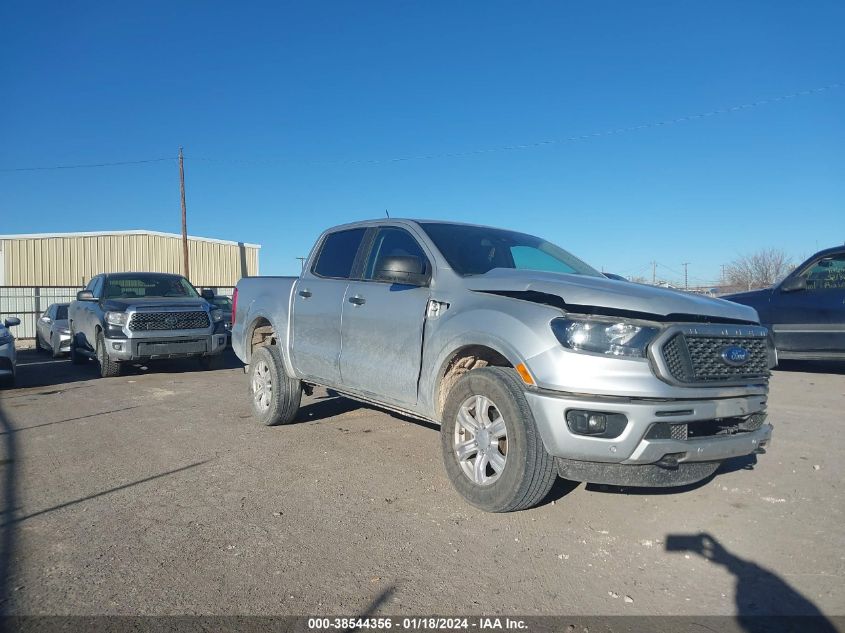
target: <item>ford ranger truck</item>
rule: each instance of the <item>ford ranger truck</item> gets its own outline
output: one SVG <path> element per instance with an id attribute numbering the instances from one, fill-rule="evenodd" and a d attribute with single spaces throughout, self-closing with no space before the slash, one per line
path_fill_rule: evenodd
<path id="1" fill-rule="evenodd" d="M 72 364 L 84 364 L 90 357 L 96 360 L 102 377 L 118 376 L 124 363 L 162 359 L 196 357 L 206 370 L 222 366 L 222 353 L 226 347 L 228 333 L 224 323 L 222 311 L 209 303 L 210 291 L 201 294 L 181 275 L 154 273 L 115 273 L 96 275 L 69 306 L 70 353 Z"/>
<path id="2" fill-rule="evenodd" d="M 767 383 L 774 358 L 770 336 L 751 307 L 676 291 L 609 279 L 573 255 L 543 239 L 513 231 L 450 222 L 390 219 L 349 224 L 322 233 L 299 276 L 242 278 L 236 288 L 232 338 L 233 350 L 248 367 L 249 395 L 255 417 L 268 426 L 294 421 L 303 391 L 317 384 L 354 399 L 440 424 L 442 457 L 449 480 L 468 502 L 487 511 L 512 511 L 535 506 L 546 496 L 557 476 L 576 481 L 632 486 L 681 486 L 709 478 L 726 459 L 765 452 L 773 430 L 766 420 Z"/>

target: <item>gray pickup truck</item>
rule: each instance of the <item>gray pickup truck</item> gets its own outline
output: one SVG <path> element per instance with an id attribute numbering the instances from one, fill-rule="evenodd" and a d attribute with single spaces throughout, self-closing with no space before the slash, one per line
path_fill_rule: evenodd
<path id="1" fill-rule="evenodd" d="M 232 340 L 235 352 L 248 366 L 250 398 L 255 416 L 268 426 L 294 421 L 303 392 L 318 384 L 355 399 L 440 424 L 442 455 L 450 482 L 471 503 L 489 512 L 529 508 L 544 499 L 558 475 L 570 480 L 633 486 L 679 486 L 706 479 L 728 458 L 765 452 L 773 427 L 765 422 L 769 372 L 775 360 L 768 331 L 759 325 L 756 310 L 735 303 L 606 278 L 590 266 L 544 239 L 501 229 L 437 221 L 383 220 L 339 226 L 321 234 L 299 277 L 243 278 L 236 288 Z"/>
<path id="2" fill-rule="evenodd" d="M 70 354 L 73 364 L 81 364 L 93 357 L 98 363 L 102 377 L 118 376 L 125 362 L 144 362 L 157 359 L 196 357 L 207 370 L 220 366 L 228 335 L 222 311 L 210 304 L 211 292 L 200 293 L 181 275 L 142 272 L 95 275 L 69 306 Z"/>

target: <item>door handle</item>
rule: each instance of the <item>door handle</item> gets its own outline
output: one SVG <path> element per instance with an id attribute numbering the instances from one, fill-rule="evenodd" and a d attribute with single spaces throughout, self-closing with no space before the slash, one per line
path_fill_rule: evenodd
<path id="1" fill-rule="evenodd" d="M 363 305 L 366 301 L 366 299 L 362 297 L 356 295 L 349 298 L 348 301 L 353 304 L 357 306 Z"/>
<path id="2" fill-rule="evenodd" d="M 312 296 L 312 292 L 310 290 L 306 289 L 301 289 L 303 290 L 299 290 L 298 294 L 302 297 L 304 298 L 308 298 Z"/>

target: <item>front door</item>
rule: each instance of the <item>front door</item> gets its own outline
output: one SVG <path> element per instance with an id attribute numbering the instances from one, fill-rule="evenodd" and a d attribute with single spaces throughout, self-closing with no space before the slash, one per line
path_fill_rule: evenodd
<path id="1" fill-rule="evenodd" d="M 845 352 L 845 252 L 821 258 L 798 274 L 806 280 L 806 288 L 785 293 L 779 287 L 773 292 L 770 303 L 772 324 L 778 352 Z"/>
<path id="2" fill-rule="evenodd" d="M 417 402 L 417 389 L 421 366 L 423 333 L 430 290 L 427 284 L 423 286 L 410 285 L 377 280 L 381 259 L 392 256 L 409 256 L 421 258 L 430 276 L 431 260 L 417 241 L 407 230 L 397 227 L 381 227 L 375 237 L 363 271 L 363 280 L 350 282 L 343 306 L 342 349 L 340 360 L 340 369 L 343 385 L 357 391 L 377 395 L 399 404 L 412 405 Z"/>
<path id="3" fill-rule="evenodd" d="M 341 320 L 345 294 L 366 229 L 359 228 L 330 233 L 322 240 L 319 252 L 309 270 L 305 271 L 297 282 L 292 304 L 293 332 L 291 344 L 291 354 L 293 365 L 301 376 L 311 378 L 317 383 L 337 386 L 340 382 L 338 359 L 341 347 Z"/>

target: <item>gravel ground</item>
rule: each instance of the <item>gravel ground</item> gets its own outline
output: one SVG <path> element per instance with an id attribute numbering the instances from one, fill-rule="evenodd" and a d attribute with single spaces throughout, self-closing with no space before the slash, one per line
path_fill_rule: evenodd
<path id="1" fill-rule="evenodd" d="M 97 379 L 93 363 L 81 368 L 26 350 L 20 353 L 19 387 L 0 392 L 4 508 L 0 568 L 4 612 L 14 614 L 431 614 L 706 614 L 845 613 L 842 424 L 845 419 L 845 369 L 841 366 L 797 366 L 774 373 L 770 405 L 775 437 L 767 455 L 731 462 L 704 484 L 673 491 L 584 486 L 561 481 L 542 507 L 514 514 L 486 515 L 465 504 L 450 487 L 440 461 L 438 428 L 320 392 L 304 400 L 299 422 L 285 427 L 263 428 L 250 419 L 245 376 L 233 357 L 224 371 L 200 372 L 192 362 L 162 364 L 113 379 Z"/>

